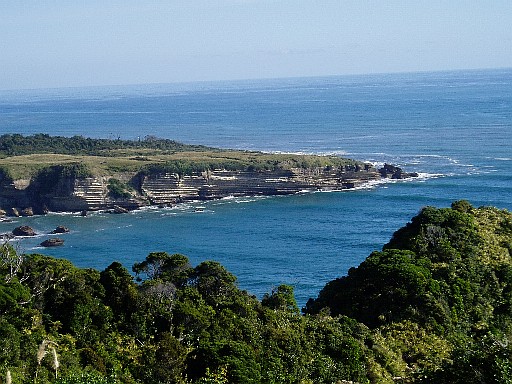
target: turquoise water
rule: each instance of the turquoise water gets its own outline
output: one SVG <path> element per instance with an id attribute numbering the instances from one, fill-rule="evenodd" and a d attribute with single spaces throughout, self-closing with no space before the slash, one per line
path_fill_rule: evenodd
<path id="1" fill-rule="evenodd" d="M 93 214 L 85 218 L 70 214 L 16 219 L 17 223 L 0 223 L 0 233 L 7 232 L 19 224 L 29 224 L 43 235 L 59 225 L 71 227 L 71 233 L 64 235 L 65 246 L 53 249 L 43 249 L 36 245 L 48 236 L 19 240 L 19 245 L 25 252 L 39 252 L 70 259 L 79 266 L 103 269 L 116 259 L 129 268 L 152 251 L 180 252 L 188 256 L 194 264 L 206 259 L 219 261 L 238 277 L 239 286 L 259 296 L 282 283 L 294 285 L 299 306 L 318 293 L 325 283 L 357 265 L 372 251 L 381 248 L 396 229 L 402 226 L 425 205 L 448 206 L 453 200 L 466 199 L 476 206 L 491 205 L 512 210 L 512 70 L 500 70 L 382 75 L 204 83 L 0 92 L 0 132 L 29 134 L 42 132 L 56 135 L 135 139 L 151 135 L 179 140 L 187 143 L 256 150 L 313 153 L 333 153 L 377 163 L 391 162 L 422 175 L 418 180 L 374 185 L 357 191 L 303 194 L 285 197 L 229 199 L 207 203 L 205 212 L 195 212 L 193 204 L 167 209 L 148 209 L 124 215 Z"/>

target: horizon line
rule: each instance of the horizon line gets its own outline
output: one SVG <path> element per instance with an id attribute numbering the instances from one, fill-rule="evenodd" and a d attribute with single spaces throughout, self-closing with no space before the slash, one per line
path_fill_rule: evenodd
<path id="1" fill-rule="evenodd" d="M 45 87 L 23 88 L 0 88 L 0 92 L 8 93 L 33 91 L 54 90 L 88 89 L 96 88 L 149 86 L 166 85 L 183 85 L 202 84 L 229 83 L 259 81 L 286 80 L 300 79 L 331 78 L 376 76 L 395 75 L 420 74 L 440 73 L 461 72 L 476 72 L 489 71 L 512 70 L 512 66 L 509 67 L 486 67 L 468 68 L 446 69 L 424 70 L 413 70 L 380 72 L 368 72 L 340 74 L 309 75 L 299 76 L 256 77 L 224 79 L 171 81 L 167 82 L 151 82 L 106 84 L 84 85 L 55 86 Z"/>

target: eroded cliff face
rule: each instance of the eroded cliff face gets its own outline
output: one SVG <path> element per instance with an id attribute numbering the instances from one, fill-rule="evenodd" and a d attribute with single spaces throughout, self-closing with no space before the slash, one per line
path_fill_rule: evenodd
<path id="1" fill-rule="evenodd" d="M 338 190 L 353 188 L 363 183 L 381 178 L 380 172 L 368 166 L 366 169 L 345 168 L 335 169 L 299 169 L 268 171 L 237 171 L 219 170 L 204 172 L 199 175 L 185 176 L 181 177 L 177 174 L 166 173 L 154 174 L 142 177 L 140 181 L 140 191 L 142 195 L 147 197 L 151 204 L 166 204 L 186 200 L 211 200 L 231 196 L 278 195 L 292 194 L 303 191 L 312 191 L 325 189 Z"/>
<path id="2" fill-rule="evenodd" d="M 78 211 L 96 209 L 100 209 L 106 206 L 108 202 L 107 196 L 108 192 L 107 185 L 107 180 L 103 177 L 92 177 L 83 179 L 67 179 L 62 181 L 63 186 L 56 193 L 52 193 L 44 196 L 42 200 L 50 211 Z"/>
<path id="3" fill-rule="evenodd" d="M 29 207 L 31 204 L 31 200 L 27 192 L 27 188 L 30 184 L 30 180 L 18 180 L 14 181 L 4 178 L 0 178 L 0 213 L 2 213 L 14 216 L 18 215 L 18 211 L 19 207 Z"/>
<path id="4" fill-rule="evenodd" d="M 13 216 L 22 215 L 30 207 L 34 213 L 44 213 L 49 210 L 56 211 L 73 211 L 87 209 L 93 201 L 96 195 L 90 192 L 82 186 L 93 184 L 98 184 L 99 180 L 95 178 L 82 180 L 78 179 L 69 178 L 60 180 L 54 185 L 41 187 L 41 181 L 36 182 L 28 180 L 7 181 L 0 184 L 0 208 L 9 215 Z"/>
<path id="5" fill-rule="evenodd" d="M 175 173 L 164 173 L 123 175 L 124 182 L 130 186 L 129 193 L 122 197 L 114 197 L 109 188 L 109 180 L 117 175 L 110 176 L 75 178 L 77 177 L 61 177 L 56 180 L 47 180 L 39 178 L 35 181 L 20 180 L 13 182 L 6 180 L 0 181 L 0 207 L 9 214 L 15 214 L 31 206 L 36 214 L 51 211 L 81 211 L 110 209 L 116 206 L 132 209 L 146 205 L 166 205 L 188 200 L 209 200 L 232 196 L 277 195 L 292 194 L 303 191 L 350 189 L 371 181 L 390 176 L 386 173 L 367 165 L 363 167 L 357 166 L 348 166 L 336 168 L 299 168 L 287 170 L 263 171 L 240 171 L 218 170 L 203 172 L 199 174 L 181 176 Z M 412 176 L 399 170 L 401 177 Z"/>

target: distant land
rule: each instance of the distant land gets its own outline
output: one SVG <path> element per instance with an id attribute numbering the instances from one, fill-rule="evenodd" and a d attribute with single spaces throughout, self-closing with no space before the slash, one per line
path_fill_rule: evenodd
<path id="1" fill-rule="evenodd" d="M 389 164 L 379 169 L 371 164 L 335 156 L 266 153 L 253 151 L 227 150 L 195 145 L 187 145 L 171 140 L 149 136 L 137 141 L 125 140 L 95 139 L 77 136 L 71 138 L 44 134 L 28 136 L 13 134 L 0 136 L 0 214 L 12 216 L 42 214 L 52 211 L 71 211 L 112 210 L 120 212 L 150 205 L 168 206 L 189 200 L 211 200 L 231 196 L 284 195 L 306 191 L 351 189 L 384 178 L 399 179 L 418 176 Z"/>

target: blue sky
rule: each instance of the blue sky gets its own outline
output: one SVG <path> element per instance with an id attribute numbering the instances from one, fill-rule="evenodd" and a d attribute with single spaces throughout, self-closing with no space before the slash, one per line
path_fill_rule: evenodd
<path id="1" fill-rule="evenodd" d="M 512 0 L 425 1 L 361 0 L 218 0 L 114 1 L 44 0 L 0 0 L 0 89 L 39 88 L 54 87 L 265 78 L 458 69 L 512 67 Z"/>

